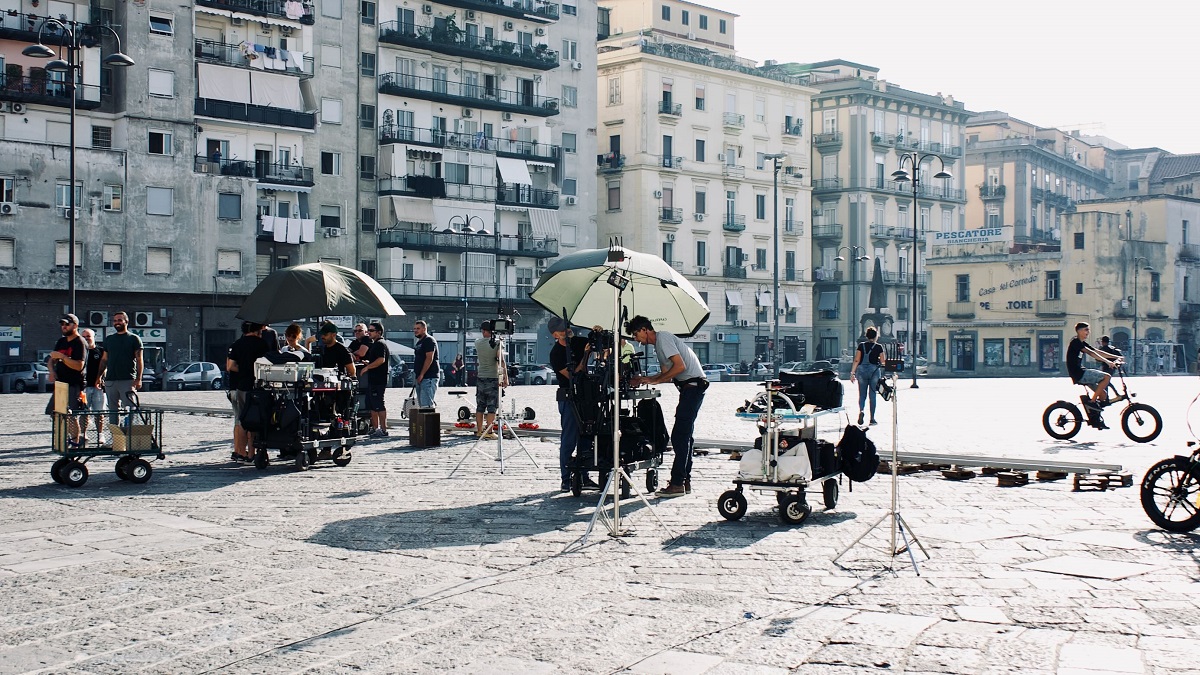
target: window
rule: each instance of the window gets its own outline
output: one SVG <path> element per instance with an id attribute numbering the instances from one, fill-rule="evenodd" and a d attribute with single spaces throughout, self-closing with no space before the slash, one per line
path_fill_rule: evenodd
<path id="1" fill-rule="evenodd" d="M 688 10 L 681 10 L 681 23 L 684 25 L 689 25 L 690 21 L 690 16 Z"/>
<path id="2" fill-rule="evenodd" d="M 375 77 L 376 73 L 376 54 L 369 52 L 360 52 L 360 75 L 364 77 Z"/>
<path id="3" fill-rule="evenodd" d="M 55 261 L 56 267 L 65 268 L 70 265 L 69 254 L 69 247 L 67 241 L 57 241 L 55 244 Z M 83 247 L 81 242 L 76 241 L 74 248 L 74 265 L 77 269 L 82 267 L 83 253 Z"/>
<path id="4" fill-rule="evenodd" d="M 705 84 L 696 84 L 695 105 L 695 110 L 705 110 Z"/>
<path id="5" fill-rule="evenodd" d="M 376 157 L 372 156 L 360 156 L 360 162 L 359 171 L 361 180 L 374 180 L 376 175 Z"/>
<path id="6" fill-rule="evenodd" d="M 322 98 L 321 105 L 321 119 L 322 123 L 340 124 L 342 120 L 342 101 L 339 99 Z"/>
<path id="7" fill-rule="evenodd" d="M 577 195 L 577 180 L 572 178 L 566 178 L 563 180 L 562 191 L 563 195 L 573 196 Z"/>
<path id="8" fill-rule="evenodd" d="M 608 80 L 608 105 L 619 105 L 621 102 L 621 81 L 619 76 L 617 77 L 610 77 Z"/>
<path id="9" fill-rule="evenodd" d="M 146 255 L 146 274 L 159 274 L 166 275 L 171 273 L 172 259 L 172 249 L 168 248 L 152 247 L 148 247 Z"/>
<path id="10" fill-rule="evenodd" d="M 756 219 L 761 220 L 766 220 L 766 194 L 755 194 L 755 201 Z"/>
<path id="11" fill-rule="evenodd" d="M 700 240 L 696 242 L 696 265 L 702 267 L 707 267 L 707 242 Z"/>
<path id="12" fill-rule="evenodd" d="M 101 206 L 103 211 L 111 211 L 118 212 L 122 210 L 122 203 L 123 189 L 121 185 L 105 185 L 103 189 Z"/>
<path id="13" fill-rule="evenodd" d="M 755 248 L 755 267 L 760 270 L 765 270 L 767 267 L 767 249 L 763 248 Z"/>
<path id="14" fill-rule="evenodd" d="M 1189 226 L 1188 220 L 1183 220 L 1181 226 L 1181 243 L 1184 245 L 1188 245 L 1189 241 Z"/>
<path id="15" fill-rule="evenodd" d="M 619 211 L 621 207 L 621 199 L 620 182 L 616 183 L 609 183 L 607 188 L 608 192 L 607 199 L 607 211 Z"/>
<path id="16" fill-rule="evenodd" d="M 341 175 L 340 160 L 340 153 L 326 152 L 321 152 L 321 173 L 324 175 Z"/>
<path id="17" fill-rule="evenodd" d="M 577 41 L 564 39 L 562 42 L 562 50 L 560 56 L 561 60 L 570 61 L 578 60 L 578 45 Z"/>
<path id="18" fill-rule="evenodd" d="M 165 155 L 173 155 L 172 133 L 165 131 L 158 131 L 150 130 L 148 136 L 148 151 L 150 154 Z"/>
<path id="19" fill-rule="evenodd" d="M 661 13 L 663 21 L 670 21 L 671 17 L 671 9 L 669 5 L 664 4 L 661 9 Z"/>
<path id="20" fill-rule="evenodd" d="M 694 210 L 696 214 L 702 214 L 706 213 L 706 192 L 697 190 L 695 193 L 695 208 Z"/>
<path id="21" fill-rule="evenodd" d="M 1076 283 L 1075 291 L 1077 295 L 1082 295 L 1084 292 L 1084 287 L 1083 283 Z M 1186 277 L 1185 280 L 1186 282 Z"/>
<path id="22" fill-rule="evenodd" d="M 152 215 L 162 215 L 169 216 L 173 215 L 173 188 L 159 187 L 147 187 L 147 214 Z"/>
<path id="23" fill-rule="evenodd" d="M 363 25 L 375 25 L 376 21 L 376 12 L 377 10 L 376 3 L 370 0 L 362 0 L 360 3 L 360 20 Z"/>
<path id="24" fill-rule="evenodd" d="M 945 233 L 951 231 L 953 227 L 953 211 L 950 209 L 942 209 L 942 229 Z"/>
<path id="25" fill-rule="evenodd" d="M 708 19 L 707 15 L 701 14 L 699 16 L 699 28 L 702 30 L 708 30 Z"/>
<path id="26" fill-rule="evenodd" d="M 174 72 L 165 70 L 155 69 L 148 69 L 148 92 L 150 96 L 165 97 L 174 97 Z"/>
<path id="27" fill-rule="evenodd" d="M 577 149 L 577 137 L 575 133 L 564 132 L 562 135 L 562 147 L 564 152 L 569 153 L 576 153 Z"/>
<path id="28" fill-rule="evenodd" d="M 1001 215 L 999 206 L 992 204 L 988 204 L 987 207 L 986 221 L 987 227 L 991 227 L 993 228 L 1001 226 Z"/>
<path id="29" fill-rule="evenodd" d="M 223 277 L 240 277 L 241 273 L 241 255 L 240 251 L 234 250 L 218 250 L 217 255 L 217 275 Z"/>
<path id="30" fill-rule="evenodd" d="M 562 88 L 562 106 L 567 107 L 574 108 L 578 106 L 578 91 L 577 87 L 564 85 Z"/>
<path id="31" fill-rule="evenodd" d="M 359 266 L 359 271 L 373 278 L 376 276 L 377 270 L 376 261 L 371 259 L 360 259 Z"/>
<path id="32" fill-rule="evenodd" d="M 754 108 L 755 120 L 761 122 L 765 121 L 765 112 L 766 102 L 764 98 L 755 97 Z"/>
<path id="33" fill-rule="evenodd" d="M 516 284 L 519 295 L 523 296 L 532 291 L 534 283 L 534 272 L 532 268 L 517 267 L 516 272 Z"/>
<path id="34" fill-rule="evenodd" d="M 1060 271 L 1046 271 L 1045 294 L 1045 300 L 1057 300 L 1061 298 L 1060 281 Z"/>
<path id="35" fill-rule="evenodd" d="M 1077 232 L 1073 234 L 1074 244 L 1074 249 L 1079 250 L 1084 250 L 1085 232 Z"/>
<path id="36" fill-rule="evenodd" d="M 71 196 L 69 188 L 69 183 L 64 181 L 56 183 L 56 208 L 61 211 L 71 207 Z M 82 194 L 82 183 L 77 181 L 76 184 L 74 198 L 74 206 L 79 209 L 83 203 Z"/>
<path id="37" fill-rule="evenodd" d="M 1161 290 L 1160 283 L 1160 274 L 1156 272 L 1151 272 L 1151 284 L 1150 288 L 1151 294 L 1151 301 L 1156 302 L 1160 301 L 1160 294 Z"/>
<path id="38" fill-rule="evenodd" d="M 341 207 L 336 205 L 320 205 L 320 226 L 326 228 L 341 228 Z"/>
<path id="39" fill-rule="evenodd" d="M 761 152 L 756 152 L 756 169 L 761 170 L 765 169 L 765 153 Z"/>
<path id="40" fill-rule="evenodd" d="M 173 16 L 169 14 L 154 12 L 149 15 L 150 32 L 156 34 L 173 35 Z"/>
<path id="41" fill-rule="evenodd" d="M 222 220 L 241 220 L 241 195 L 234 193 L 219 193 L 218 198 L 218 218 Z"/>
<path id="42" fill-rule="evenodd" d="M 92 130 L 92 148 L 112 148 L 112 127 L 105 126 L 93 125 Z"/>
<path id="43" fill-rule="evenodd" d="M 327 17 L 337 19 L 342 19 L 342 7 L 341 0 L 321 0 L 321 15 Z"/>
<path id="44" fill-rule="evenodd" d="M 562 13 L 568 15 L 577 15 L 577 6 L 564 4 L 562 7 Z"/>
<path id="45" fill-rule="evenodd" d="M 367 129 L 371 129 L 375 127 L 376 107 L 371 104 L 360 104 L 359 118 L 360 124 L 360 128 Z"/>
<path id="46" fill-rule="evenodd" d="M 662 247 L 662 259 L 669 264 L 674 263 L 673 252 L 673 242 L 663 242 Z"/>
<path id="47" fill-rule="evenodd" d="M 11 177 L 0 177 L 0 202 L 15 202 L 15 178 Z"/>
<path id="48" fill-rule="evenodd" d="M 726 34 L 727 30 L 727 21 L 724 19 L 719 19 L 719 33 Z"/>
<path id="49" fill-rule="evenodd" d="M 695 139 L 695 161 L 700 162 L 705 162 L 705 139 Z"/>
<path id="50" fill-rule="evenodd" d="M 960 274 L 956 276 L 956 302 L 970 302 L 970 274 Z"/>
<path id="51" fill-rule="evenodd" d="M 360 230 L 364 232 L 375 232 L 377 224 L 377 211 L 375 208 L 365 207 L 360 210 Z"/>

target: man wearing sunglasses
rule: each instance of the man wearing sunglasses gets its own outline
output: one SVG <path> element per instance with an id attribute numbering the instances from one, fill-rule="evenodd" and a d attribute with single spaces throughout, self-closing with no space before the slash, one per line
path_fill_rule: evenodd
<path id="1" fill-rule="evenodd" d="M 385 399 L 389 370 L 389 349 L 383 339 L 383 327 L 379 322 L 372 322 L 368 328 L 369 345 L 365 354 L 366 365 L 358 372 L 366 382 L 367 407 L 370 412 L 372 430 L 370 435 L 374 437 L 388 437 Z"/>
<path id="2" fill-rule="evenodd" d="M 78 318 L 73 314 L 67 314 L 59 319 L 61 335 L 48 359 L 49 378 L 50 382 L 65 382 L 68 386 L 68 409 L 75 411 L 86 409 L 86 403 L 83 399 L 84 379 L 84 370 L 87 360 L 87 347 L 78 333 Z M 79 447 L 82 443 L 79 425 L 73 419 L 68 427 L 68 433 L 71 437 L 68 441 L 68 446 Z"/>

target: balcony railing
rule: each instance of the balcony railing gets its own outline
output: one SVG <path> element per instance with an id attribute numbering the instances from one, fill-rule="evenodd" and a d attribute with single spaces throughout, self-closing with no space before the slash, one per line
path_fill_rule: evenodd
<path id="1" fill-rule="evenodd" d="M 409 298 L 418 301 L 428 298 L 448 298 L 455 302 L 461 302 L 464 292 L 469 299 L 494 300 L 499 297 L 523 305 L 533 304 L 528 296 L 529 286 L 499 286 L 494 282 L 485 283 L 473 282 L 464 283 L 460 281 L 419 280 L 398 278 L 376 278 L 390 294 L 402 299 Z"/>
<path id="2" fill-rule="evenodd" d="M 659 101 L 658 111 L 659 115 L 682 116 L 682 106 L 681 104 L 663 100 L 664 101 Z"/>
<path id="3" fill-rule="evenodd" d="M 557 256 L 559 251 L 559 242 L 552 238 L 505 235 L 499 238 L 499 250 L 496 236 L 491 234 L 450 233 L 431 231 L 417 231 L 396 228 L 379 230 L 377 234 L 377 248 L 402 248 L 425 251 L 451 253 L 472 252 L 500 254 L 517 257 L 547 258 Z"/>
<path id="4" fill-rule="evenodd" d="M 201 39 L 195 39 L 194 44 L 194 52 L 197 59 L 243 68 L 252 68 L 250 57 L 237 45 Z M 283 72 L 300 75 L 313 76 L 313 57 L 305 56 L 300 61 L 299 66 L 291 58 L 281 61 L 286 65 L 283 70 L 272 70 L 272 72 Z M 263 58 L 263 54 L 256 53 L 255 60 Z"/>
<path id="5" fill-rule="evenodd" d="M 979 194 L 982 199 L 1003 199 L 1006 195 L 1006 185 L 981 185 L 979 189 Z"/>
<path id="6" fill-rule="evenodd" d="M 969 302 L 947 302 L 947 314 L 948 318 L 974 318 L 975 314 L 975 303 Z"/>
<path id="7" fill-rule="evenodd" d="M 392 195 L 413 196 L 429 198 L 443 198 L 493 202 L 496 201 L 496 186 L 455 183 L 448 182 L 441 178 L 426 176 L 403 176 L 378 179 L 378 191 L 380 195 Z"/>
<path id="8" fill-rule="evenodd" d="M 722 176 L 733 179 L 743 179 L 745 176 L 745 167 L 733 165 L 723 164 L 722 167 Z"/>
<path id="9" fill-rule="evenodd" d="M 601 173 L 612 173 L 622 171 L 625 165 L 626 155 L 617 155 L 610 153 L 608 155 L 597 155 L 598 168 Z"/>
<path id="10" fill-rule="evenodd" d="M 801 221 L 789 218 L 785 218 L 779 222 L 784 235 L 797 236 L 803 236 L 804 232 L 803 222 Z"/>
<path id="11" fill-rule="evenodd" d="M 677 224 L 682 223 L 682 208 L 671 208 L 665 207 L 660 209 L 660 213 L 659 222 L 666 223 Z"/>
<path id="12" fill-rule="evenodd" d="M 817 282 L 841 282 L 844 278 L 843 271 L 838 269 L 824 268 L 816 268 L 814 271 L 813 280 Z"/>
<path id="13" fill-rule="evenodd" d="M 479 59 L 541 70 L 555 69 L 560 65 L 559 54 L 544 44 L 529 45 L 468 35 L 462 31 L 452 32 L 448 30 L 396 21 L 389 21 L 379 25 L 379 40 L 382 42 L 468 58 Z"/>
<path id="14" fill-rule="evenodd" d="M 496 190 L 496 200 L 498 204 L 524 206 L 555 209 L 559 208 L 559 195 L 558 191 L 533 188 L 529 186 L 516 184 L 501 184 Z"/>
<path id="15" fill-rule="evenodd" d="M 398 143 L 477 151 L 492 151 L 499 155 L 520 158 L 532 158 L 558 161 L 561 157 L 561 146 L 530 141 L 522 141 L 486 136 L 481 133 L 473 134 L 456 133 L 439 130 L 389 124 L 379 126 L 378 137 L 381 145 Z"/>
<path id="16" fill-rule="evenodd" d="M 737 279 L 747 279 L 747 271 L 745 267 L 738 265 L 723 265 L 723 277 Z"/>
<path id="17" fill-rule="evenodd" d="M 891 147 L 895 145 L 896 138 L 896 134 L 891 134 L 879 132 L 873 132 L 871 135 L 871 141 L 873 145 L 884 147 Z"/>
<path id="18" fill-rule="evenodd" d="M 838 145 L 842 144 L 843 136 L 841 132 L 828 132 L 826 133 L 814 134 L 812 140 L 814 146 L 827 146 Z"/>
<path id="19" fill-rule="evenodd" d="M 788 136 L 798 137 L 803 135 L 803 124 L 794 120 L 792 123 L 784 122 L 782 131 L 783 135 Z"/>
<path id="20" fill-rule="evenodd" d="M 1055 299 L 1053 300 L 1038 300 L 1036 304 L 1036 314 L 1039 316 L 1049 317 L 1066 316 L 1066 301 L 1062 299 Z"/>
<path id="21" fill-rule="evenodd" d="M 1178 248 L 1178 259 L 1181 261 L 1195 261 L 1200 260 L 1200 245 L 1192 244 L 1181 244 Z"/>
<path id="22" fill-rule="evenodd" d="M 288 12 L 296 6 L 284 0 L 196 0 L 196 4 L 215 8 L 231 10 L 235 12 L 244 13 L 259 16 L 272 16 L 295 20 L 307 25 L 315 24 L 314 5 L 310 2 L 299 4 L 300 12 L 297 16 L 296 11 Z"/>
<path id="23" fill-rule="evenodd" d="M 916 141 L 911 146 L 919 152 L 932 153 L 950 157 L 958 157 L 962 156 L 962 147 L 957 145 L 943 144 L 942 142 L 928 141 Z"/>
<path id="24" fill-rule="evenodd" d="M 815 238 L 836 238 L 840 239 L 842 236 L 843 228 L 841 224 L 814 224 L 812 236 Z"/>
<path id="25" fill-rule="evenodd" d="M 724 214 L 723 219 L 723 229 L 728 232 L 741 232 L 745 230 L 745 215 Z"/>
<path id="26" fill-rule="evenodd" d="M 201 173 L 237 177 L 256 178 L 260 184 L 296 185 L 310 187 L 314 185 L 313 168 L 299 165 L 289 165 L 269 163 L 262 163 L 254 161 L 206 157 L 197 154 L 194 158 L 194 172 Z"/>
<path id="27" fill-rule="evenodd" d="M 873 178 L 870 182 L 871 189 L 902 194 L 911 194 L 911 184 L 907 182 L 900 183 L 896 181 L 878 178 Z"/>
<path id="28" fill-rule="evenodd" d="M 679 156 L 663 156 L 661 159 L 662 168 L 665 168 L 675 170 L 681 170 L 683 158 Z"/>
<path id="29" fill-rule="evenodd" d="M 64 45 L 69 43 L 69 39 L 64 31 L 54 23 L 47 24 L 48 12 L 40 16 L 11 10 L 0 10 L 0 39 L 34 43 L 39 42 L 39 31 L 41 32 L 40 41 L 47 45 Z M 85 28 L 87 24 L 68 21 L 64 17 L 61 21 L 76 30 Z M 21 3 L 13 3 L 14 7 Z M 41 31 L 44 25 L 46 30 Z"/>
<path id="30" fill-rule="evenodd" d="M 730 128 L 735 128 L 740 129 L 745 127 L 745 116 L 741 114 L 727 112 L 723 114 L 723 126 Z"/>
<path id="31" fill-rule="evenodd" d="M 825 190 L 838 190 L 842 189 L 842 180 L 839 178 L 824 178 L 820 179 L 816 179 L 812 181 L 812 188 L 814 191 Z"/>
<path id="32" fill-rule="evenodd" d="M 71 98 L 67 83 L 42 77 L 27 77 L 9 76 L 0 72 L 0 100 L 64 107 L 71 107 Z M 77 108 L 91 110 L 100 106 L 101 91 L 99 87 L 94 85 L 76 85 L 75 104 Z"/>
<path id="33" fill-rule="evenodd" d="M 383 94 L 415 98 L 538 116 L 551 116 L 559 114 L 559 102 L 557 98 L 540 96 L 529 93 L 491 88 L 481 85 L 464 83 L 399 73 L 386 73 L 378 76 L 379 91 Z"/>
<path id="34" fill-rule="evenodd" d="M 232 120 L 258 123 L 273 126 L 283 126 L 308 129 L 315 129 L 315 114 L 288 110 L 266 106 L 208 99 L 196 98 L 194 106 L 194 114 Z"/>
<path id="35" fill-rule="evenodd" d="M 559 4 L 535 0 L 438 0 L 439 4 L 471 10 L 479 10 L 520 19 L 527 19 L 547 23 L 559 20 L 560 16 L 560 9 Z"/>
<path id="36" fill-rule="evenodd" d="M 871 236 L 876 238 L 885 239 L 909 240 L 913 239 L 914 230 L 910 227 L 900 227 L 875 224 L 871 226 Z"/>

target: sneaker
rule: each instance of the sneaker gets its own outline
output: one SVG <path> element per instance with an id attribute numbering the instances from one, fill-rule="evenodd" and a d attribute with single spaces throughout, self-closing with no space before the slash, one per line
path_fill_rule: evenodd
<path id="1" fill-rule="evenodd" d="M 684 480 L 684 489 L 686 494 L 691 494 L 692 490 L 690 480 L 690 478 Z"/>
<path id="2" fill-rule="evenodd" d="M 390 435 L 387 429 L 385 429 L 381 428 L 378 435 L 385 438 L 390 436 Z"/>
<path id="3" fill-rule="evenodd" d="M 571 491 L 571 487 L 569 482 L 565 481 L 560 484 L 560 492 L 565 493 Z"/>
<path id="4" fill-rule="evenodd" d="M 877 425 L 878 423 L 873 417 L 870 421 L 870 425 Z"/>
<path id="5" fill-rule="evenodd" d="M 484 440 L 497 440 L 497 436 L 495 432 L 490 431 L 485 433 L 480 437 Z"/>
<path id="6" fill-rule="evenodd" d="M 857 422 L 858 425 L 863 425 L 864 419 L 864 413 L 860 411 L 858 415 Z"/>
<path id="7" fill-rule="evenodd" d="M 657 491 L 657 496 L 662 497 L 672 497 L 683 496 L 687 494 L 687 491 L 685 485 L 668 485 L 668 486 Z"/>
<path id="8" fill-rule="evenodd" d="M 374 438 L 382 436 L 382 429 L 378 428 L 374 428 L 369 432 L 368 436 Z"/>

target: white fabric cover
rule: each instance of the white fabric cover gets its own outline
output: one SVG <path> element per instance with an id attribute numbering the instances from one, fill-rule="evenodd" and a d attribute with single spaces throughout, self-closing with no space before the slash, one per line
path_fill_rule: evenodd
<path id="1" fill-rule="evenodd" d="M 303 111 L 303 103 L 297 77 L 264 72 L 251 72 L 251 104 L 262 105 L 296 111 Z"/>
<path id="2" fill-rule="evenodd" d="M 304 243 L 310 243 L 315 241 L 315 219 L 301 219 L 301 241 Z"/>
<path id="3" fill-rule="evenodd" d="M 206 63 L 197 63 L 198 72 L 199 97 L 203 98 L 242 103 L 251 103 L 251 73 L 243 69 L 225 67 Z"/>
<path id="4" fill-rule="evenodd" d="M 502 178 L 504 182 L 517 184 L 532 185 L 532 179 L 525 161 L 511 158 L 496 157 L 496 162 Z"/>

